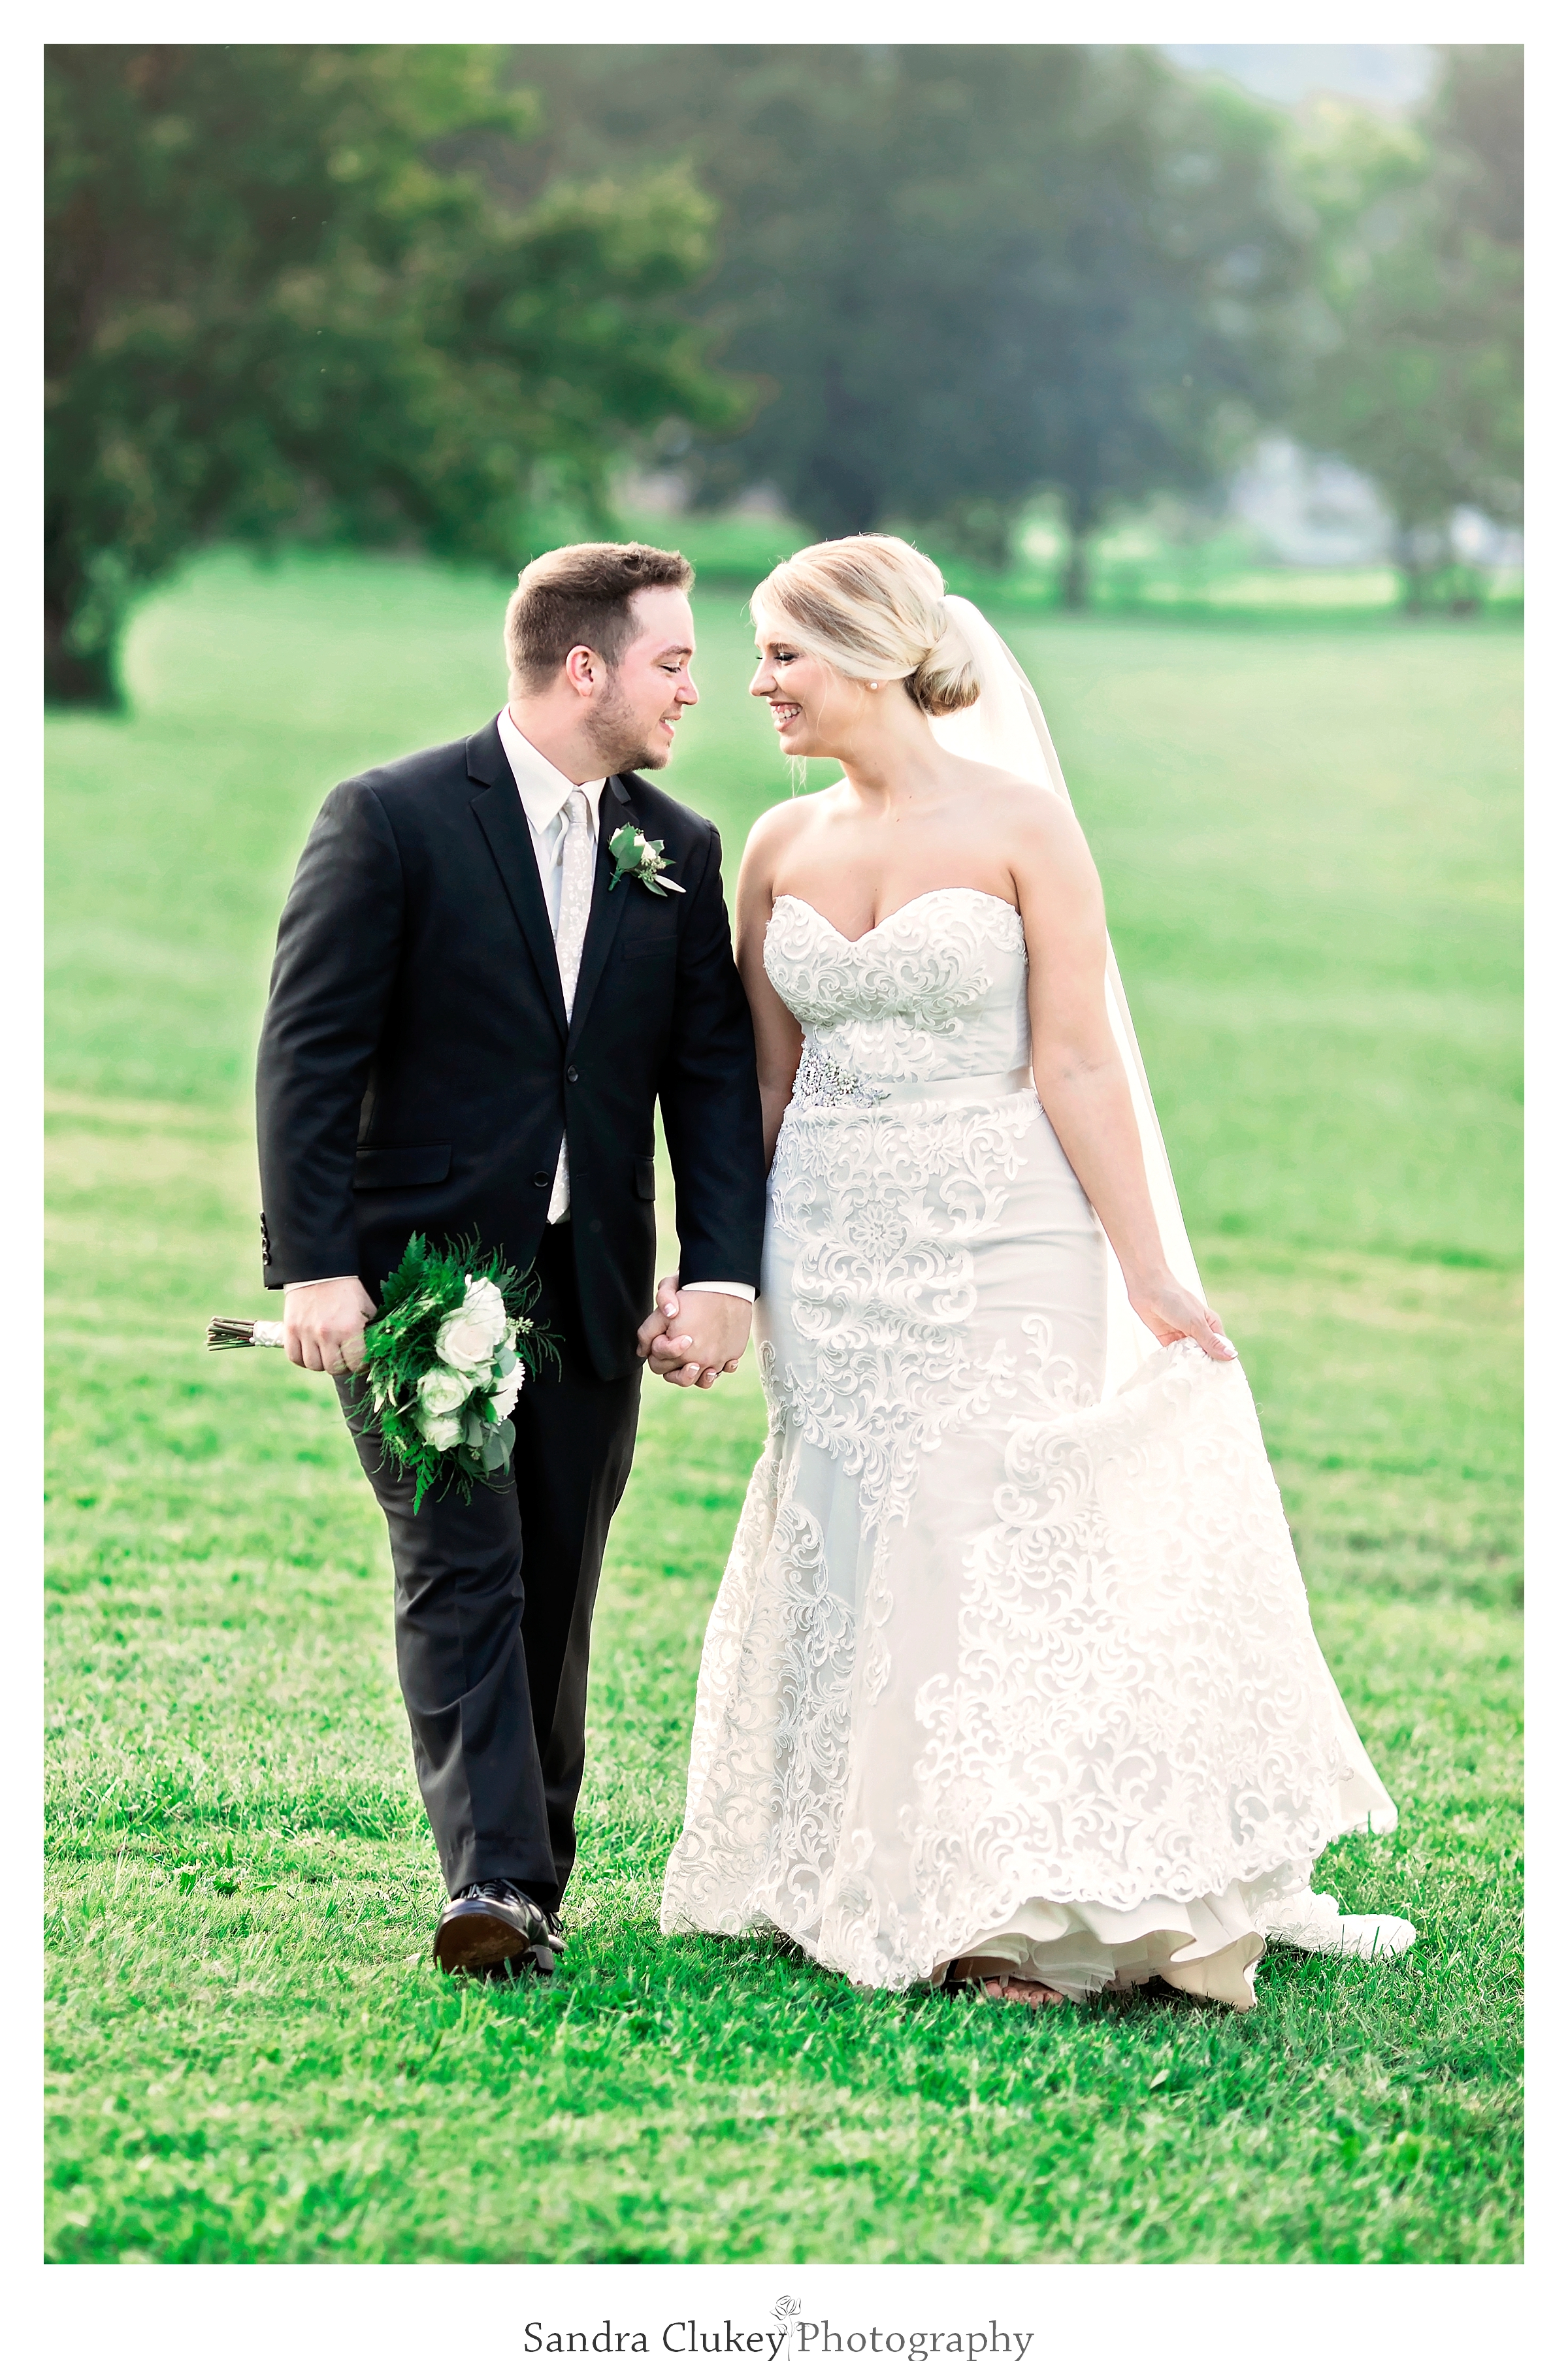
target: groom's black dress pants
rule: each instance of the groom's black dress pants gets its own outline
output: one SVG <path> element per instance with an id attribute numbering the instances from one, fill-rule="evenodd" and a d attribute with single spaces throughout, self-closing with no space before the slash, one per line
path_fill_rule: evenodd
<path id="1" fill-rule="evenodd" d="M 583 1773 L 590 1625 L 608 1530 L 630 1469 L 642 1372 L 606 1381 L 594 1375 L 584 1343 L 568 1223 L 546 1229 L 534 1268 L 543 1291 L 536 1312 L 561 1342 L 561 1370 L 523 1385 L 514 1415 L 517 1436 L 510 1477 L 475 1488 L 472 1499 L 428 1495 L 416 1516 L 411 1477 L 381 1465 L 378 1437 L 356 1434 L 360 1459 L 388 1521 L 394 1572 L 396 1655 L 418 1778 L 449 1893 L 486 1878 L 510 1877 L 547 1906 L 558 1904 L 575 1861 L 575 1808 Z M 351 1380 L 338 1380 L 347 1412 Z"/>

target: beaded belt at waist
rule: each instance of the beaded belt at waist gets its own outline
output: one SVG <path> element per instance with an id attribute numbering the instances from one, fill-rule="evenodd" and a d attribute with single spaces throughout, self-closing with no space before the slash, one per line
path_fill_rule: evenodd
<path id="1" fill-rule="evenodd" d="M 1027 1064 L 999 1071 L 932 1080 L 875 1081 L 850 1071 L 818 1049 L 808 1047 L 803 1053 L 797 1071 L 791 1104 L 807 1111 L 845 1108 L 869 1109 L 926 1102 L 983 1101 L 1012 1095 L 1033 1088 L 1031 1067 Z"/>

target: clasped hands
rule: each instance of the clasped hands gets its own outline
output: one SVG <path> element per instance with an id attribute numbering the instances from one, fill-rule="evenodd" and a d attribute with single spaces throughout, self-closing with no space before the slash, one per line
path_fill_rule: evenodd
<path id="1" fill-rule="evenodd" d="M 652 1372 L 674 1385 L 710 1389 L 720 1375 L 734 1372 L 749 1338 L 752 1307 L 749 1301 L 730 1294 L 687 1291 L 683 1296 L 674 1277 L 661 1278 L 656 1290 L 657 1307 L 638 1330 L 638 1357 L 648 1362 Z"/>

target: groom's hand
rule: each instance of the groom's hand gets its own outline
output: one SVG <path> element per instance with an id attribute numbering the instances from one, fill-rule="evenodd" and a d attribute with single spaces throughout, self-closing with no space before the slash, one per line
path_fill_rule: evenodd
<path id="1" fill-rule="evenodd" d="M 735 1296 L 690 1291 L 682 1296 L 673 1277 L 660 1279 L 657 1291 L 658 1307 L 639 1328 L 638 1357 L 647 1359 L 653 1373 L 678 1386 L 710 1389 L 719 1375 L 735 1371 L 750 1335 L 751 1305 Z"/>
<path id="2" fill-rule="evenodd" d="M 285 1294 L 283 1312 L 284 1342 L 289 1359 L 304 1369 L 335 1375 L 345 1374 L 358 1368 L 364 1358 L 364 1328 L 376 1312 L 375 1305 L 357 1278 L 345 1278 L 293 1288 Z"/>

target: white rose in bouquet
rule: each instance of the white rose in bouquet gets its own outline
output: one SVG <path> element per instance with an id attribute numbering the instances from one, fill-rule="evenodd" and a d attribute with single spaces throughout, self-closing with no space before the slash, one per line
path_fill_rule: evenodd
<path id="1" fill-rule="evenodd" d="M 499 1419 L 508 1419 L 515 1407 L 524 1377 L 522 1366 L 520 1361 L 505 1375 L 499 1378 L 489 1392 Z"/>
<path id="2" fill-rule="evenodd" d="M 461 1415 L 455 1412 L 438 1416 L 430 1414 L 422 1409 L 418 1416 L 418 1425 L 426 1441 L 436 1450 L 448 1450 L 455 1447 L 463 1439 L 464 1422 Z"/>
<path id="3" fill-rule="evenodd" d="M 472 1389 L 472 1379 L 451 1367 L 437 1367 L 428 1371 L 418 1380 L 417 1392 L 421 1409 L 433 1417 L 447 1416 L 460 1410 Z"/>
<path id="4" fill-rule="evenodd" d="M 488 1325 L 472 1318 L 466 1306 L 447 1316 L 438 1331 L 435 1347 L 439 1358 L 451 1368 L 464 1372 L 476 1372 L 488 1368 L 493 1357 L 496 1341 L 489 1334 Z"/>
<path id="5" fill-rule="evenodd" d="M 469 1277 L 466 1280 L 466 1300 L 463 1317 L 479 1327 L 486 1334 L 493 1350 L 506 1342 L 510 1324 L 504 1299 L 500 1290 L 491 1279 Z"/>

